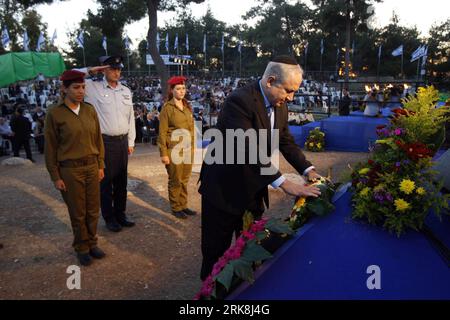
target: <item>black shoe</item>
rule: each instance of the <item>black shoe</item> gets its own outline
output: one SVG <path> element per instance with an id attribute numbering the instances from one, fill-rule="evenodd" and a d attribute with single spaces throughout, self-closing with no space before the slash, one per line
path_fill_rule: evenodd
<path id="1" fill-rule="evenodd" d="M 79 263 L 83 266 L 88 266 L 92 263 L 92 259 L 90 255 L 87 253 L 77 253 L 77 257 L 79 261 Z"/>
<path id="2" fill-rule="evenodd" d="M 90 249 L 89 253 L 93 258 L 100 259 L 104 258 L 106 254 L 105 255 L 104 251 L 97 247 L 94 247 Z"/>
<path id="3" fill-rule="evenodd" d="M 172 213 L 174 216 L 180 219 L 185 219 L 187 218 L 187 214 L 186 216 L 185 212 L 181 211 L 176 211 Z"/>
<path id="4" fill-rule="evenodd" d="M 136 223 L 132 221 L 127 219 L 128 218 L 123 218 L 125 219 L 118 220 L 118 224 L 119 224 L 123 227 L 133 227 L 135 224 Z"/>
<path id="5" fill-rule="evenodd" d="M 113 232 L 118 232 L 122 230 L 122 226 L 115 221 L 107 221 L 106 224 L 107 229 Z"/>
<path id="6" fill-rule="evenodd" d="M 186 215 L 193 216 L 197 214 L 197 212 L 192 210 L 188 208 L 186 208 L 182 210 Z"/>

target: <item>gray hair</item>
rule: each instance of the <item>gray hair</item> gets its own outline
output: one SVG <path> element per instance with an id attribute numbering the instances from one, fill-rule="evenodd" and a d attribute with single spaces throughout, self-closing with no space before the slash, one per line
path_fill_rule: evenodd
<path id="1" fill-rule="evenodd" d="M 293 73 L 299 72 L 303 77 L 303 70 L 299 64 L 295 65 L 276 62 L 270 62 L 267 66 L 263 75 L 263 79 L 267 79 L 271 76 L 275 78 L 275 83 L 279 83 L 283 82 Z"/>

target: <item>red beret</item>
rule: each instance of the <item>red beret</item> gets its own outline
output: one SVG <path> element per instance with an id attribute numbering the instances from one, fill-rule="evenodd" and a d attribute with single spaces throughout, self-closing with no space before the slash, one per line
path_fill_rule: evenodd
<path id="1" fill-rule="evenodd" d="M 63 81 L 80 82 L 84 82 L 85 73 L 75 70 L 67 70 L 61 75 L 60 80 Z"/>
<path id="2" fill-rule="evenodd" d="M 183 84 L 186 82 L 186 78 L 182 76 L 173 76 L 175 77 L 171 77 L 168 81 L 168 84 L 171 85 L 176 86 L 174 85 Z"/>

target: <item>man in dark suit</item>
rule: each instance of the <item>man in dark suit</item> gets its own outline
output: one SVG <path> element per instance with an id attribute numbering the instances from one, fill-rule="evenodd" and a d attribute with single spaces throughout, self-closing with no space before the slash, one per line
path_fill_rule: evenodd
<path id="1" fill-rule="evenodd" d="M 294 58 L 287 56 L 278 56 L 269 63 L 263 77 L 258 81 L 235 91 L 227 98 L 218 120 L 217 128 L 223 136 L 211 143 L 202 166 L 200 177 L 201 184 L 199 191 L 202 196 L 202 250 L 203 258 L 201 274 L 202 281 L 209 275 L 215 263 L 230 246 L 234 232 L 239 233 L 242 228 L 242 218 L 245 211 L 251 211 L 257 220 L 269 205 L 268 196 L 268 185 L 271 184 L 275 189 L 279 187 L 288 194 L 294 196 L 311 196 L 316 197 L 321 194 L 318 188 L 294 183 L 284 178 L 269 157 L 274 149 L 278 148 L 286 159 L 298 172 L 311 178 L 320 177 L 295 143 L 288 126 L 288 111 L 286 103 L 292 100 L 302 81 L 302 70 Z M 237 138 L 226 134 L 232 132 L 238 134 L 244 132 L 251 136 L 256 131 L 257 140 L 250 142 L 248 138 L 243 145 L 235 142 Z M 235 162 L 239 156 L 245 156 L 245 162 Z M 250 160 L 256 157 L 257 161 Z M 255 156 L 255 146 L 257 151 Z"/>
<path id="2" fill-rule="evenodd" d="M 21 107 L 17 107 L 15 115 L 12 119 L 10 125 L 14 136 L 13 141 L 13 145 L 14 157 L 20 157 L 19 152 L 22 146 L 25 148 L 26 156 L 30 161 L 35 162 L 35 161 L 32 157 L 31 149 L 30 146 L 29 141 L 32 130 L 31 122 L 23 115 L 24 109 Z"/>

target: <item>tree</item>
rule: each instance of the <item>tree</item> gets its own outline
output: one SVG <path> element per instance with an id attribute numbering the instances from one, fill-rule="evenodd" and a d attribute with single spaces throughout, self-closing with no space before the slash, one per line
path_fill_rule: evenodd
<path id="1" fill-rule="evenodd" d="M 430 36 L 428 43 L 428 53 L 429 61 L 428 68 L 429 68 L 431 77 L 433 81 L 441 81 L 445 82 L 447 86 L 449 85 L 450 71 L 450 19 L 447 19 L 446 21 L 440 24 L 437 23 L 432 26 L 429 32 Z"/>

